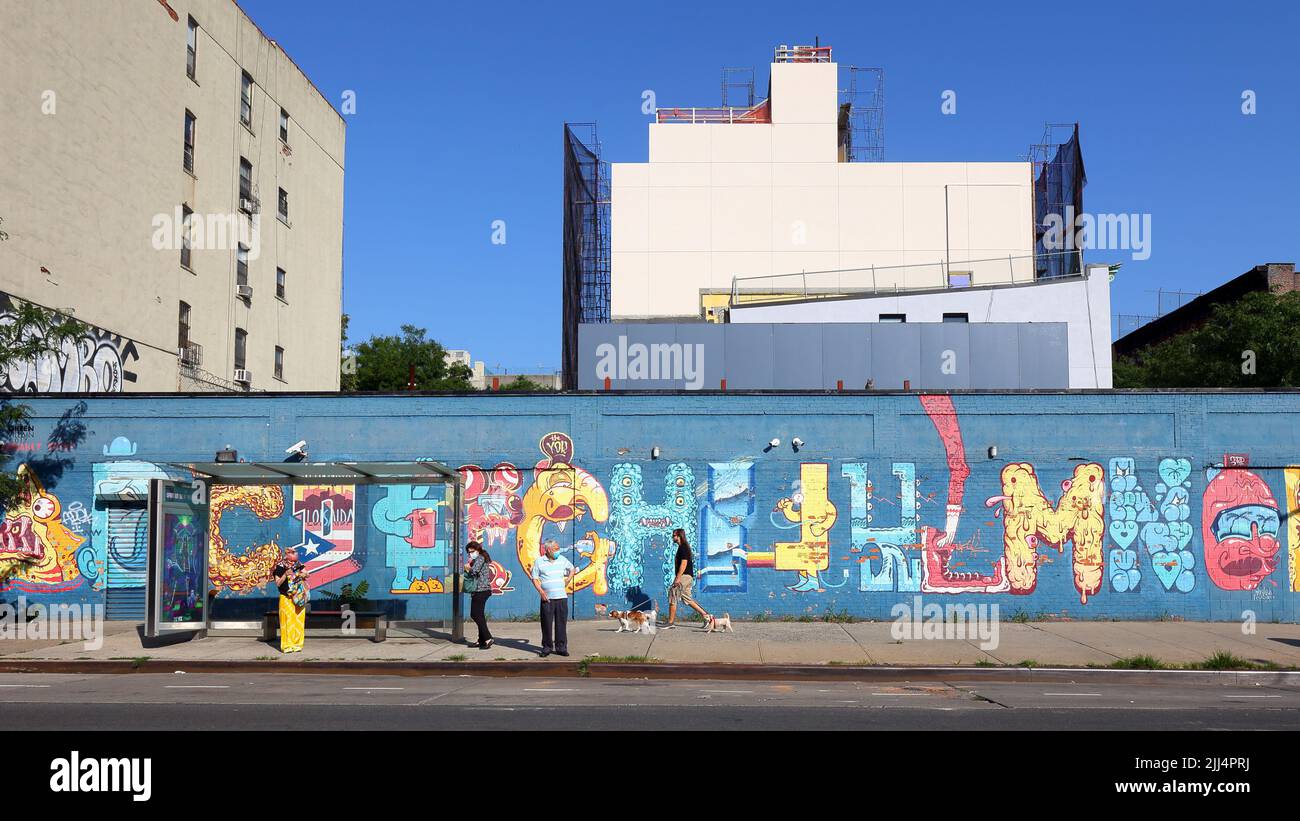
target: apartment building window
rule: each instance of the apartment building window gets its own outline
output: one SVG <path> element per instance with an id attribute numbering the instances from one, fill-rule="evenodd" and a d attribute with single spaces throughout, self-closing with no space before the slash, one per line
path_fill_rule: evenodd
<path id="1" fill-rule="evenodd" d="M 189 79 L 194 80 L 196 75 L 196 61 L 197 39 L 198 24 L 193 17 L 189 17 L 188 22 L 187 45 L 187 75 Z"/>
<path id="2" fill-rule="evenodd" d="M 196 118 L 192 113 L 186 109 L 184 123 L 184 147 L 183 166 L 185 171 L 193 174 L 194 168 L 194 156 L 195 134 Z"/>
<path id="3" fill-rule="evenodd" d="M 286 300 L 286 273 L 284 269 L 276 267 L 276 296 L 282 300 Z"/>
<path id="4" fill-rule="evenodd" d="M 181 265 L 187 269 L 191 268 L 191 246 L 192 210 L 187 206 L 183 205 L 182 210 L 181 242 L 180 255 Z"/>
<path id="5" fill-rule="evenodd" d="M 879 317 L 879 322 L 884 323 L 906 323 L 906 314 L 881 314 Z"/>
<path id="6" fill-rule="evenodd" d="M 240 162 L 239 191 L 239 195 L 241 202 L 241 209 L 245 208 L 244 201 L 252 201 L 252 164 L 246 159 L 241 157 Z"/>
<path id="7" fill-rule="evenodd" d="M 968 323 L 969 321 L 968 313 L 944 313 L 943 316 L 942 321 L 946 323 Z"/>
<path id="8" fill-rule="evenodd" d="M 235 333 L 235 361 L 234 366 L 236 370 L 246 370 L 246 355 L 247 333 L 244 329 L 236 328 Z"/>
<path id="9" fill-rule="evenodd" d="M 281 187 L 278 191 L 278 215 L 281 220 L 287 223 L 289 218 L 288 212 L 289 208 L 288 193 Z"/>
<path id="10" fill-rule="evenodd" d="M 280 140 L 287 145 L 289 141 L 289 116 L 287 111 L 283 108 L 280 109 Z"/>
<path id="11" fill-rule="evenodd" d="M 242 72 L 241 79 L 241 122 L 245 125 L 251 128 L 252 124 L 252 108 L 253 78 L 246 72 Z"/>
<path id="12" fill-rule="evenodd" d="M 237 285 L 248 285 L 248 247 L 241 243 L 237 249 Z"/>
<path id="13" fill-rule="evenodd" d="M 284 348 L 277 346 L 275 348 L 274 375 L 277 380 L 284 381 L 283 368 Z"/>
<path id="14" fill-rule="evenodd" d="M 182 300 L 179 305 L 178 340 L 178 348 L 182 350 L 186 349 L 189 345 L 190 323 L 190 305 Z"/>

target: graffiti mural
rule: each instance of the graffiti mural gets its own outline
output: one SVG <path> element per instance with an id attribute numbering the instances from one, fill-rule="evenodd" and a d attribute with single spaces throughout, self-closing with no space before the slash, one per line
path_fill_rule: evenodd
<path id="1" fill-rule="evenodd" d="M 820 573 L 829 570 L 830 552 L 830 532 L 838 519 L 838 509 L 829 499 L 828 476 L 828 465 L 824 463 L 806 463 L 801 465 L 800 478 L 792 495 L 778 500 L 773 510 L 786 522 L 799 527 L 799 541 L 774 542 L 773 551 L 766 553 L 751 553 L 750 560 L 751 565 L 797 571 L 796 582 L 787 588 L 797 592 L 819 592 L 829 587 L 842 587 L 848 580 L 849 572 L 845 569 L 843 581 L 833 585 L 821 579 Z"/>
<path id="2" fill-rule="evenodd" d="M 573 463 L 575 457 L 572 440 L 566 433 L 554 432 L 545 435 L 538 445 L 544 457 L 536 464 L 534 481 L 522 498 L 522 521 L 516 534 L 516 554 L 523 575 L 530 578 L 533 565 L 540 555 L 540 546 L 548 525 L 555 527 L 562 534 L 571 524 L 575 527 L 589 515 L 594 523 L 603 523 L 610 519 L 609 501 L 605 490 L 594 476 Z M 570 593 L 590 587 L 597 596 L 607 593 L 606 568 L 613 550 L 611 540 L 590 529 L 584 537 L 574 543 L 580 557 L 588 561 L 570 579 L 568 589 Z"/>
<path id="3" fill-rule="evenodd" d="M 14 362 L 6 370 L 0 370 L 0 391 L 9 392 L 71 393 L 84 392 L 122 392 L 125 384 L 137 381 L 137 374 L 127 368 L 140 357 L 134 341 L 91 326 L 81 337 L 67 340 L 59 350 L 28 361 Z M 0 292 L 0 325 L 11 325 L 18 319 L 12 296 Z"/>
<path id="4" fill-rule="evenodd" d="M 700 510 L 700 552 L 699 591 L 704 592 L 747 592 L 747 579 L 749 531 L 754 525 L 756 507 L 754 483 L 754 463 L 741 459 L 735 462 L 709 464 L 706 499 Z"/>
<path id="5" fill-rule="evenodd" d="M 1141 544 L 1154 575 L 1165 591 L 1189 592 L 1195 588 L 1195 557 L 1190 548 L 1193 535 L 1189 507 L 1191 463 L 1187 458 L 1164 458 L 1158 464 L 1154 499 L 1143 489 L 1133 458 L 1112 458 L 1110 462 L 1107 534 L 1116 547 L 1110 549 L 1108 571 L 1112 590 L 1119 592 L 1137 591 L 1145 564 L 1138 557 L 1137 542 Z"/>
<path id="6" fill-rule="evenodd" d="M 893 463 L 892 472 L 899 482 L 899 525 L 895 527 L 879 527 L 874 524 L 879 500 L 872 496 L 874 485 L 868 477 L 867 464 L 851 463 L 842 466 L 841 475 L 849 480 L 851 505 L 851 552 L 865 554 L 859 559 L 861 571 L 859 591 L 900 591 L 915 592 L 921 589 L 921 557 L 905 555 L 904 549 L 916 549 L 920 547 L 917 536 L 917 499 L 915 465 L 911 463 Z M 872 562 L 879 559 L 880 571 L 873 570 Z"/>
<path id="7" fill-rule="evenodd" d="M 645 549 L 653 539 L 658 538 L 663 545 L 662 577 L 665 589 L 671 586 L 674 572 L 673 564 L 676 548 L 670 539 L 673 530 L 682 528 L 693 550 L 698 550 L 697 537 L 698 514 L 694 491 L 694 474 L 687 465 L 680 463 L 669 465 L 664 478 L 664 502 L 651 503 L 644 499 L 641 466 L 623 462 L 614 467 L 610 483 L 614 496 L 609 530 L 616 546 L 615 553 L 609 565 L 609 589 L 617 595 L 642 586 Z"/>
<path id="8" fill-rule="evenodd" d="M 1300 514 L 1290 513 L 1287 518 L 1287 527 L 1289 562 L 1289 579 L 1288 592 L 1300 592 Z M 1288 467 L 1285 471 L 1285 481 L 1288 511 L 1300 511 L 1300 467 Z"/>
<path id="9" fill-rule="evenodd" d="M 312 585 L 317 586 L 331 583 L 360 570 L 362 565 L 354 555 L 355 536 L 354 519 L 355 487 L 338 485 L 316 486 L 298 485 L 293 487 L 292 515 L 302 523 L 302 539 L 296 547 L 300 558 L 304 563 Z"/>
<path id="10" fill-rule="evenodd" d="M 78 561 L 78 551 L 86 540 L 63 525 L 61 501 L 52 493 L 48 492 L 29 465 L 21 464 L 16 473 L 23 488 L 12 509 L 5 512 L 0 528 L 0 578 L 5 587 L 30 592 L 61 592 L 75 588 L 85 582 Z M 99 576 L 102 567 L 96 566 L 92 581 Z"/>
<path id="11" fill-rule="evenodd" d="M 503 462 L 489 470 L 473 465 L 462 465 L 458 470 L 463 483 L 464 521 L 469 537 L 489 548 L 499 544 L 506 545 L 512 531 L 524 520 L 522 498 L 517 492 L 523 483 L 521 471 L 509 462 Z"/>
<path id="12" fill-rule="evenodd" d="M 209 503 L 210 528 L 209 537 L 209 577 L 212 590 L 239 594 L 246 594 L 258 590 L 271 581 L 271 571 L 284 552 L 276 539 L 245 548 L 232 548 L 222 530 L 224 513 L 244 509 L 261 521 L 270 521 L 284 514 L 285 504 L 283 489 L 278 486 L 237 486 L 215 485 L 210 488 Z"/>
<path id="13" fill-rule="evenodd" d="M 450 588 L 439 575 L 448 571 L 449 547 L 447 539 L 439 534 L 439 508 L 448 506 L 443 485 L 385 485 L 384 494 L 371 509 L 371 521 L 376 530 L 385 535 L 385 563 L 395 574 L 390 587 L 390 593 L 401 595 L 445 593 Z"/>
<path id="14" fill-rule="evenodd" d="M 1101 589 L 1102 555 L 1104 473 L 1099 463 L 1086 463 L 1075 466 L 1072 479 L 1061 482 L 1062 493 L 1057 505 L 1053 506 L 1042 492 L 1034 467 L 1027 463 L 1015 463 L 1005 466 L 1001 473 L 1002 493 L 985 500 L 988 507 L 1001 507 L 994 513 L 1003 519 L 1006 567 L 1011 583 L 1011 592 L 1022 595 L 1031 593 L 1036 589 L 1040 559 L 1036 547 L 1041 542 L 1062 552 L 1067 541 L 1072 543 L 1072 566 L 1075 587 L 1083 604 Z"/>
<path id="15" fill-rule="evenodd" d="M 1277 568 L 1279 561 L 1280 512 L 1270 489 L 1258 475 L 1244 468 L 1210 470 L 1202 501 L 1202 532 L 1206 570 L 1212 582 L 1221 589 L 1253 591 Z"/>

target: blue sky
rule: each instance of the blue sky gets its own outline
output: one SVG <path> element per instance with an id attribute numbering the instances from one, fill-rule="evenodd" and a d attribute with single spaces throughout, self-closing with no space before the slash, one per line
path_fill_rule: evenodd
<path id="1" fill-rule="evenodd" d="M 345 301 L 354 341 L 413 322 L 448 347 L 469 349 L 489 366 L 558 368 L 560 347 L 561 128 L 564 121 L 597 121 L 607 161 L 645 161 L 648 116 L 641 113 L 642 90 L 654 90 L 660 105 L 718 105 L 722 66 L 753 66 L 762 96 L 773 45 L 820 42 L 834 46 L 837 63 L 885 67 L 887 161 L 1003 161 L 1020 159 L 1048 122 L 1080 122 L 1090 213 L 1151 213 L 1151 259 L 1132 262 L 1127 252 L 1092 251 L 1088 261 L 1125 263 L 1112 289 L 1114 313 L 1152 314 L 1158 289 L 1205 290 L 1264 261 L 1300 261 L 1300 3 L 1237 3 L 1212 9 L 1186 3 L 958 3 L 666 2 L 626 4 L 359 2 L 355 0 L 239 0 L 255 21 L 286 50 L 337 107 L 345 88 L 356 91 L 357 112 L 347 118 L 345 221 Z M 941 114 L 941 94 L 957 91 L 957 115 Z M 505 220 L 507 244 L 491 244 L 492 221 Z M 1242 92 L 1256 93 L 1257 114 L 1242 115 Z"/>

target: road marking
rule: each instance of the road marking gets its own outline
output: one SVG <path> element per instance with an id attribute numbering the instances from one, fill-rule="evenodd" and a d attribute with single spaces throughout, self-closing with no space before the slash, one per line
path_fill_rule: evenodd
<path id="1" fill-rule="evenodd" d="M 880 693 L 874 692 L 870 694 L 876 696 L 920 696 L 931 695 L 928 693 Z"/>
<path id="2" fill-rule="evenodd" d="M 401 687 L 344 687 L 343 690 L 396 690 L 398 691 L 406 689 Z"/>
<path id="3" fill-rule="evenodd" d="M 523 692 L 572 692 L 576 691 L 576 688 L 524 688 Z"/>
<path id="4" fill-rule="evenodd" d="M 228 689 L 230 685 L 165 685 L 165 688 L 172 689 Z"/>
<path id="5" fill-rule="evenodd" d="M 752 694 L 754 691 L 746 690 L 714 690 L 706 689 L 701 692 L 720 694 Z"/>
<path id="6" fill-rule="evenodd" d="M 1084 693 L 1068 692 L 1062 693 L 1044 692 L 1043 696 L 1088 696 L 1099 697 L 1103 695 L 1099 693 Z"/>
<path id="7" fill-rule="evenodd" d="M 0 684 L 0 687 L 19 688 L 47 688 L 52 685 L 46 684 Z"/>
<path id="8" fill-rule="evenodd" d="M 1282 695 L 1227 695 L 1222 698 L 1229 699 L 1281 699 Z"/>

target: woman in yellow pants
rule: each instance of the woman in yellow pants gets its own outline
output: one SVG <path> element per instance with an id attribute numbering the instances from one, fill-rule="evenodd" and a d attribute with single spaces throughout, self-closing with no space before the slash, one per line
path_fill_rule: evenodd
<path id="1" fill-rule="evenodd" d="M 284 558 L 273 568 L 273 577 L 280 593 L 279 600 L 280 640 L 282 653 L 298 652 L 302 650 L 305 638 L 305 624 L 306 602 L 295 602 L 295 593 L 302 594 L 296 589 L 301 585 L 305 585 L 305 566 L 299 562 L 296 550 L 291 548 L 285 553 Z"/>

